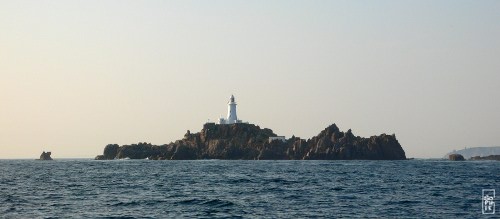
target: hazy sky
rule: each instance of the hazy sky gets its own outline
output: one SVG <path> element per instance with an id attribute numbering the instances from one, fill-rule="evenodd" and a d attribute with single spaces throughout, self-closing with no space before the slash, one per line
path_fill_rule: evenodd
<path id="1" fill-rule="evenodd" d="M 214 121 L 221 115 L 225 115 L 229 95 L 235 94 L 240 119 L 272 129 L 280 135 L 310 138 L 334 122 L 344 131 L 351 128 L 354 134 L 366 137 L 383 133 L 395 134 L 409 157 L 441 157 L 448 151 L 466 147 L 500 145 L 500 1 L 469 0 L 432 1 L 231 1 L 41 1 L 2 1 L 0 8 L 0 158 L 35 158 L 44 150 L 52 150 L 54 158 L 73 157 L 95 157 L 109 143 L 128 144 L 140 142 L 163 144 L 182 138 L 187 129 L 197 133 L 207 120 Z"/>

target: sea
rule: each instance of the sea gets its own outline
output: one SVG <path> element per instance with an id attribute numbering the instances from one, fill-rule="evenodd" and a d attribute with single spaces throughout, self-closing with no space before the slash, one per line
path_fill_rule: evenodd
<path id="1" fill-rule="evenodd" d="M 149 160 L 119 160 L 99 161 L 87 159 L 63 159 L 51 161 L 23 160 L 0 160 L 0 218 L 355 218 L 500 218 L 500 161 L 466 161 L 428 160 L 376 161 L 290 161 L 226 160 L 159 161 Z M 496 190 L 494 214 L 483 214 L 483 189 Z"/>

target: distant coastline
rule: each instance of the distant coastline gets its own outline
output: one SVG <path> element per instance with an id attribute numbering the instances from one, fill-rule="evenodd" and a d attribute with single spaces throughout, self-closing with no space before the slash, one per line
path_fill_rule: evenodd
<path id="1" fill-rule="evenodd" d="M 460 154 L 466 159 L 470 159 L 473 157 L 486 157 L 492 155 L 500 155 L 500 146 L 493 146 L 489 147 L 472 147 L 459 150 L 455 150 L 448 153 L 443 157 L 447 158 L 451 154 Z"/>

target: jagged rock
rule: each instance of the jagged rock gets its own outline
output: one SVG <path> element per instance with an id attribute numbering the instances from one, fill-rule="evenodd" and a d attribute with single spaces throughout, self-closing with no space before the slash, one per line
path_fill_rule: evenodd
<path id="1" fill-rule="evenodd" d="M 39 160 L 53 160 L 51 157 L 51 152 L 46 152 L 44 150 L 40 156 Z"/>
<path id="2" fill-rule="evenodd" d="M 402 160 L 406 159 L 405 153 L 395 136 L 385 134 L 364 138 L 354 135 L 350 129 L 344 133 L 334 124 L 328 127 L 313 138 L 306 140 L 294 136 L 284 142 L 280 141 L 268 141 L 269 137 L 278 136 L 270 129 L 262 129 L 257 125 L 243 123 L 218 125 L 214 123 L 207 123 L 199 133 L 186 132 L 183 139 L 166 145 L 157 146 L 146 143 L 119 146 L 114 144 L 106 146 L 104 155 L 96 157 L 96 159 L 110 159 L 121 158 L 142 159 L 168 159 L 175 160 L 198 159 L 243 159 L 247 160 L 266 159 L 280 160 L 299 159 L 349 160 L 354 159 L 381 160 Z"/>
<path id="3" fill-rule="evenodd" d="M 450 154 L 449 156 L 449 160 L 454 161 L 465 161 L 465 159 L 462 155 L 458 154 Z"/>
<path id="4" fill-rule="evenodd" d="M 488 156 L 483 156 L 485 157 L 477 156 L 471 157 L 470 160 L 493 160 L 500 161 L 500 155 L 490 155 Z"/>

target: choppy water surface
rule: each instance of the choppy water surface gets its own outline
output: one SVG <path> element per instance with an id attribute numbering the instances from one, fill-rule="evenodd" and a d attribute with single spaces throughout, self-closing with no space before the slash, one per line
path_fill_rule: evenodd
<path id="1" fill-rule="evenodd" d="M 60 217 L 65 218 L 127 217 L 142 218 L 185 217 L 192 218 L 231 217 L 283 218 L 310 217 L 428 217 L 448 218 L 455 217 L 481 217 L 481 189 L 495 189 L 500 194 L 500 162 L 490 161 L 477 161 L 458 162 L 423 160 L 401 161 L 234 161 L 212 160 L 182 161 L 117 160 L 109 161 L 77 160 L 36 161 L 31 160 L 0 160 L 0 218 Z M 498 217 L 500 201 L 500 195 L 496 199 Z"/>

